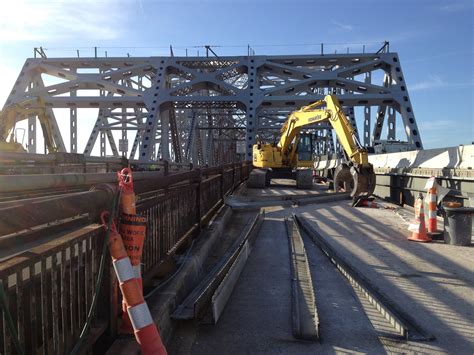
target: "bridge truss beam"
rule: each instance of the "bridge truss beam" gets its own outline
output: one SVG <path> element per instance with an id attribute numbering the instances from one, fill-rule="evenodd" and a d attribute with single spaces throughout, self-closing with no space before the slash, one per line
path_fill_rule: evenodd
<path id="1" fill-rule="evenodd" d="M 257 138 L 273 139 L 291 111 L 322 98 L 327 94 L 337 94 L 352 123 L 359 126 L 358 133 L 364 145 L 371 147 L 381 140 L 384 131 L 388 141 L 402 140 L 413 149 L 422 149 L 422 143 L 397 52 L 318 55 L 208 57 L 85 58 L 32 58 L 27 60 L 6 103 L 6 107 L 38 96 L 49 112 L 49 119 L 61 151 L 78 152 L 79 141 L 85 141 L 84 154 L 124 156 L 144 162 L 151 162 L 163 159 L 177 162 L 214 165 L 232 161 L 239 152 L 242 159 L 251 159 L 251 148 Z M 335 148 L 332 130 L 326 124 L 313 129 L 318 141 L 316 148 L 318 154 L 328 153 Z M 80 112 L 92 109 L 95 115 L 93 127 L 89 132 L 81 125 Z M 62 139 L 69 134 L 60 130 L 57 121 L 69 119 L 70 143 L 68 150 Z M 396 125 L 397 117 L 399 127 L 404 127 L 404 138 L 397 137 Z M 59 117 L 56 110 L 67 108 L 65 117 Z M 18 117 L 18 121 L 29 118 Z"/>

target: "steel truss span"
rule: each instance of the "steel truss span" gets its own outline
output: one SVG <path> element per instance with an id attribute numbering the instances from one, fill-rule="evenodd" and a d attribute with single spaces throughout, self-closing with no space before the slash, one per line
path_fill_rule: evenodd
<path id="1" fill-rule="evenodd" d="M 336 93 L 348 116 L 360 135 L 359 140 L 364 146 L 371 147 L 381 142 L 402 144 L 406 149 L 422 149 L 422 143 L 397 52 L 350 54 L 271 56 L 107 58 L 37 58 L 27 59 L 4 107 L 31 100 L 30 108 L 45 107 L 55 143 L 59 151 L 104 156 L 124 156 L 144 162 L 163 160 L 186 163 L 215 165 L 233 161 L 237 155 L 242 159 L 251 159 L 252 144 L 260 137 L 267 140 L 275 137 L 281 125 L 291 111 L 322 98 L 329 93 Z M 331 128 L 327 124 L 312 128 L 316 141 L 315 154 L 330 154 L 340 150 L 334 140 Z M 16 116 L 17 121 L 28 120 L 28 150 L 32 153 L 37 151 L 36 117 Z M 93 112 L 95 122 L 87 133 L 81 121 L 81 111 Z M 84 149 L 78 150 L 78 141 L 83 141 Z M 63 127 L 68 118 L 69 132 Z M 69 144 L 64 143 L 67 135 Z"/>

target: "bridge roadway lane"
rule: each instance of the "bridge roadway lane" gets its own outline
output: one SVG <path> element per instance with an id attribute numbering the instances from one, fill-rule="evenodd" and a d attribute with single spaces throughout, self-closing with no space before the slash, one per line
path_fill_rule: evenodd
<path id="1" fill-rule="evenodd" d="M 283 217 L 268 217 L 263 224 L 253 250 L 222 316 L 217 325 L 196 325 L 192 323 L 184 323 L 174 335 L 173 342 L 169 348 L 170 354 L 245 354 L 254 353 L 277 354 L 305 354 L 341 352 L 346 353 L 385 353 L 384 349 L 355 295 L 351 287 L 322 253 L 315 247 L 311 245 L 308 254 L 321 323 L 320 327 L 321 343 L 298 341 L 292 337 L 291 322 L 290 270 L 289 247 Z M 306 248 L 310 242 L 305 240 Z M 291 208 L 284 212 L 291 212 Z"/>

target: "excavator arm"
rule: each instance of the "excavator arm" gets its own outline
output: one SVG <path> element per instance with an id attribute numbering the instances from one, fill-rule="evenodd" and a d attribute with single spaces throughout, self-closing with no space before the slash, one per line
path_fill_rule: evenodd
<path id="1" fill-rule="evenodd" d="M 281 137 L 278 146 L 282 149 L 282 154 L 290 157 L 294 157 L 296 150 L 296 145 L 300 131 L 306 126 L 314 124 L 328 121 L 334 130 L 341 145 L 351 161 L 357 164 L 368 164 L 368 157 L 366 149 L 361 147 L 356 138 L 355 131 L 343 112 L 340 103 L 335 95 L 327 95 L 324 100 L 320 100 L 293 112 L 283 126 L 281 130 Z M 324 108 L 320 107 L 327 106 Z"/>

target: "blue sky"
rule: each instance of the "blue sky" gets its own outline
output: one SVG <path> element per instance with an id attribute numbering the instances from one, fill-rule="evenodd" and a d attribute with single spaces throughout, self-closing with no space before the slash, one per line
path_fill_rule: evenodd
<path id="1" fill-rule="evenodd" d="M 379 49 L 381 41 L 390 40 L 391 50 L 399 53 L 414 110 L 425 148 L 468 144 L 474 141 L 474 74 L 473 70 L 474 32 L 474 1 L 456 1 L 415 0 L 407 1 L 366 1 L 238 0 L 118 0 L 51 0 L 47 1 L 27 0 L 2 0 L 0 7 L 0 106 L 4 102 L 26 58 L 32 56 L 34 46 L 43 46 L 48 56 L 76 56 L 75 49 L 79 47 L 81 56 L 93 55 L 92 46 L 99 46 L 99 56 L 106 49 L 109 56 L 124 56 L 128 53 L 133 56 L 168 55 L 170 43 L 174 46 L 174 55 L 184 55 L 186 46 L 191 55 L 204 50 L 192 46 L 207 45 L 220 45 L 214 49 L 220 55 L 242 55 L 247 53 L 247 44 L 251 45 L 257 54 L 301 54 L 318 53 L 320 42 L 327 43 L 327 50 L 345 51 L 348 46 L 351 52 L 361 51 L 363 43 L 368 50 Z"/>

